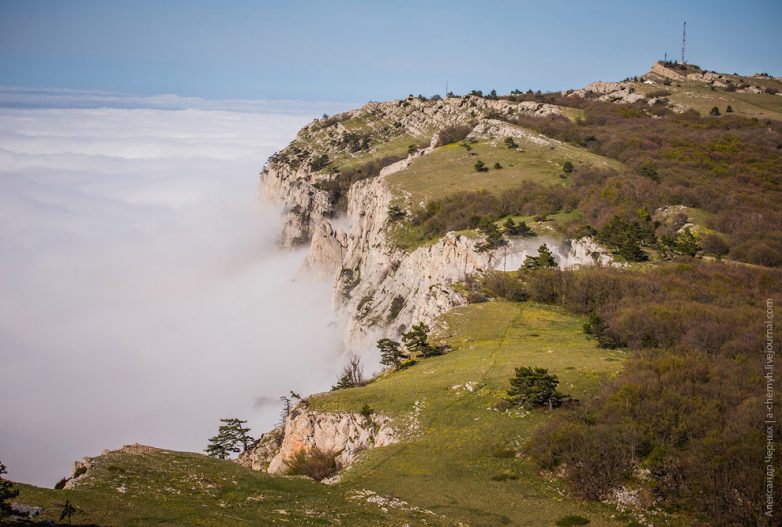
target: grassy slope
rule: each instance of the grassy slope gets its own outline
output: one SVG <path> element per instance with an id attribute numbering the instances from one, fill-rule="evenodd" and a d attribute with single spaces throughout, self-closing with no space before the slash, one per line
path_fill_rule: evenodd
<path id="1" fill-rule="evenodd" d="M 437 149 L 430 154 L 414 160 L 410 167 L 389 177 L 388 183 L 392 189 L 410 196 L 412 203 L 417 204 L 428 199 L 439 199 L 455 192 L 485 190 L 497 194 L 505 190 L 516 187 L 524 181 L 532 181 L 542 184 L 564 184 L 559 176 L 562 172 L 562 165 L 567 159 L 576 165 L 587 164 L 602 167 L 621 168 L 621 163 L 594 154 L 584 149 L 562 143 L 553 143 L 553 147 L 519 140 L 520 150 L 508 149 L 501 141 L 483 141 L 472 145 L 471 151 L 457 144 L 446 145 Z M 489 172 L 476 172 L 474 166 L 479 158 L 489 168 Z M 502 169 L 492 168 L 497 161 L 502 165 Z"/>
<path id="2" fill-rule="evenodd" d="M 653 86 L 640 83 L 632 84 L 639 92 L 644 93 L 664 89 L 672 93 L 667 98 L 673 102 L 695 109 L 702 115 L 708 115 L 712 107 L 717 106 L 723 114 L 729 104 L 737 115 L 752 118 L 766 118 L 782 120 L 782 96 L 767 94 L 757 94 L 730 92 L 719 89 L 713 90 L 702 83 L 685 81 L 667 86 Z M 777 81 L 767 81 L 772 84 Z M 680 88 L 675 84 L 681 84 Z M 757 79 L 752 81 L 758 83 Z"/>
<path id="3" fill-rule="evenodd" d="M 387 374 L 369 386 L 312 396 L 310 407 L 322 410 L 359 410 L 366 402 L 374 409 L 396 417 L 403 427 L 410 426 L 413 435 L 397 444 L 365 452 L 360 461 L 344 474 L 342 483 L 330 487 L 300 479 L 273 477 L 222 461 L 195 454 L 143 448 L 139 452 L 119 451 L 99 457 L 89 479 L 77 489 L 56 491 L 21 485 L 21 502 L 47 507 L 47 516 L 55 518 L 68 498 L 81 510 L 74 520 L 105 525 L 271 525 L 423 525 L 455 525 L 458 520 L 472 526 L 521 525 L 548 526 L 569 513 L 588 517 L 594 526 L 624 526 L 629 520 L 603 505 L 562 497 L 560 485 L 542 478 L 529 460 L 514 457 L 535 428 L 550 416 L 547 411 L 501 413 L 490 409 L 504 394 L 515 366 L 528 365 L 545 367 L 560 377 L 562 391 L 582 400 L 591 397 L 608 377 L 616 375 L 622 364 L 623 352 L 598 349 L 581 331 L 582 320 L 551 307 L 502 301 L 460 307 L 445 315 L 440 336 L 455 349 L 447 355 L 426 360 L 405 371 Z M 377 506 L 349 496 L 362 488 L 397 497 L 436 514 L 389 508 L 384 512 Z M 421 408 L 415 420 L 410 417 L 417 400 Z M 479 388 L 471 393 L 463 386 L 473 382 Z"/>
<path id="4" fill-rule="evenodd" d="M 407 154 L 409 145 L 414 144 L 418 147 L 425 146 L 430 139 L 423 136 L 418 137 L 407 134 L 403 134 L 377 144 L 372 145 L 371 150 L 361 152 L 353 156 L 346 156 L 334 160 L 333 166 L 341 170 L 348 170 L 358 168 L 362 165 L 371 161 L 376 161 L 390 156 L 403 157 Z"/>
<path id="5" fill-rule="evenodd" d="M 604 506 L 561 497 L 555 485 L 542 478 L 529 460 L 512 456 L 529 437 L 532 431 L 550 415 L 546 411 L 501 413 L 490 408 L 503 396 L 515 367 L 525 365 L 545 367 L 560 377 L 562 391 L 580 399 L 589 398 L 598 390 L 602 381 L 620 371 L 623 352 L 598 349 L 581 331 L 582 320 L 549 307 L 505 302 L 492 302 L 457 308 L 443 317 L 447 327 L 442 334 L 454 349 L 453 353 L 423 361 L 407 370 L 390 374 L 365 387 L 313 396 L 311 407 L 322 410 L 359 410 L 366 402 L 375 410 L 398 417 L 401 422 L 407 422 L 417 400 L 422 408 L 418 417 L 418 433 L 398 444 L 366 452 L 361 462 L 345 473 L 341 485 L 370 488 L 381 493 L 393 494 L 416 505 L 476 526 L 517 525 L 541 526 L 554 525 L 556 519 L 568 514 L 578 514 L 590 518 L 593 526 L 627 525 L 627 520 L 611 519 L 613 512 Z M 453 386 L 476 382 L 480 388 L 473 392 Z"/>
<path id="6" fill-rule="evenodd" d="M 391 509 L 385 513 L 376 505 L 346 496 L 345 489 L 330 487 L 306 479 L 274 477 L 242 467 L 232 462 L 213 459 L 202 455 L 141 447 L 143 452 L 116 451 L 99 457 L 86 482 L 73 490 L 53 490 L 19 484 L 21 494 L 15 501 L 45 507 L 44 518 L 57 520 L 66 500 L 70 500 L 79 511 L 73 516 L 74 525 L 91 523 L 103 526 L 145 526 L 176 525 L 180 526 L 289 525 L 310 526 L 443 525 L 447 524 L 428 514 Z"/>

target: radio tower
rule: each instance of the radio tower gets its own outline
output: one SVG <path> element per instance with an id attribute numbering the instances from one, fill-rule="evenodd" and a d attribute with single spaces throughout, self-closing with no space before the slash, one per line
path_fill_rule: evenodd
<path id="1" fill-rule="evenodd" d="M 681 62 L 682 64 L 686 64 L 685 56 L 686 38 L 686 21 L 684 21 L 683 26 L 682 39 L 681 58 Z"/>

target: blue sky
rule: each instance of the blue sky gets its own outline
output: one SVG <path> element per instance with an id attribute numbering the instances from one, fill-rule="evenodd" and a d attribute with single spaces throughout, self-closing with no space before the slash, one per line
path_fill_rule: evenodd
<path id="1" fill-rule="evenodd" d="M 688 20 L 688 61 L 719 71 L 750 73 L 763 71 L 782 76 L 782 2 L 668 1 L 643 2 L 505 1 L 488 2 L 451 0 L 446 2 L 292 1 L 82 1 L 0 0 L 0 85 L 100 90 L 141 95 L 168 93 L 209 98 L 282 99 L 361 101 L 400 97 L 412 93 L 443 93 L 446 81 L 457 94 L 473 89 L 508 91 L 514 88 L 559 89 L 580 86 L 594 80 L 616 80 L 646 71 L 655 59 L 679 54 L 681 21 Z"/>

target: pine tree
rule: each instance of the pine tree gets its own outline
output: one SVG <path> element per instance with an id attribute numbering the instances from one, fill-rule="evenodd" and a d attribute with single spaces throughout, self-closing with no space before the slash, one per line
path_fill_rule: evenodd
<path id="1" fill-rule="evenodd" d="M 8 511 L 8 506 L 5 502 L 19 495 L 19 491 L 11 482 L 3 478 L 2 475 L 7 473 L 6 466 L 0 461 L 0 518 L 2 514 Z"/>
<path id="2" fill-rule="evenodd" d="M 424 322 L 415 325 L 407 332 L 402 335 L 402 340 L 406 349 L 411 353 L 419 353 L 424 357 L 428 357 L 439 354 L 440 350 L 430 345 L 428 338 L 428 334 L 430 329 Z"/>
<path id="3" fill-rule="evenodd" d="M 495 223 L 490 221 L 481 226 L 480 229 L 484 236 L 484 240 L 476 244 L 476 248 L 479 252 L 483 252 L 496 249 L 504 246 L 508 244 L 508 241 L 504 238 L 503 234 L 499 229 Z"/>
<path id="4" fill-rule="evenodd" d="M 209 439 L 209 443 L 205 451 L 209 456 L 221 459 L 226 459 L 232 454 L 246 451 L 249 446 L 253 441 L 253 438 L 248 435 L 250 429 L 243 426 L 247 421 L 236 418 L 226 418 L 220 420 L 223 424 L 219 427 L 217 435 Z"/>
<path id="5" fill-rule="evenodd" d="M 695 256 L 700 249 L 700 247 L 696 238 L 691 232 L 689 228 L 687 228 L 679 234 L 674 243 L 675 250 L 682 254 L 690 256 Z"/>
<path id="6" fill-rule="evenodd" d="M 403 355 L 400 349 L 401 346 L 399 342 L 386 338 L 384 338 L 377 341 L 377 347 L 381 354 L 380 362 L 382 365 L 392 367 L 396 369 L 400 366 L 403 356 Z"/>
<path id="7" fill-rule="evenodd" d="M 546 244 L 542 244 L 538 250 L 538 263 L 539 267 L 556 267 L 557 263 L 552 253 Z"/>
<path id="8" fill-rule="evenodd" d="M 511 388 L 507 392 L 507 400 L 511 405 L 532 408 L 546 406 L 550 409 L 559 406 L 565 397 L 556 389 L 559 382 L 557 376 L 549 374 L 547 369 L 534 367 L 520 367 L 515 369 L 515 376 L 510 379 Z"/>
<path id="9" fill-rule="evenodd" d="M 540 268 L 546 268 L 557 267 L 557 263 L 552 253 L 546 244 L 543 244 L 539 247 L 537 256 L 527 256 L 524 261 L 523 268 L 528 270 L 532 270 Z"/>

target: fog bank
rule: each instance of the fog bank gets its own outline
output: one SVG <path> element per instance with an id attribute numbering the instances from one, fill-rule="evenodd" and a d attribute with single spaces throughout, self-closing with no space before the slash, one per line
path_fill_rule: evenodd
<path id="1" fill-rule="evenodd" d="M 257 435 L 276 421 L 276 399 L 290 390 L 306 392 L 328 388 L 342 363 L 328 285 L 295 278 L 304 254 L 276 250 L 279 210 L 258 198 L 258 173 L 266 156 L 287 143 L 312 115 L 301 112 L 276 113 L 205 110 L 0 108 L 0 309 L 0 459 L 8 466 L 10 479 L 50 486 L 69 472 L 72 460 L 134 442 L 181 450 L 202 450 L 221 417 L 236 416 L 248 419 Z"/>

